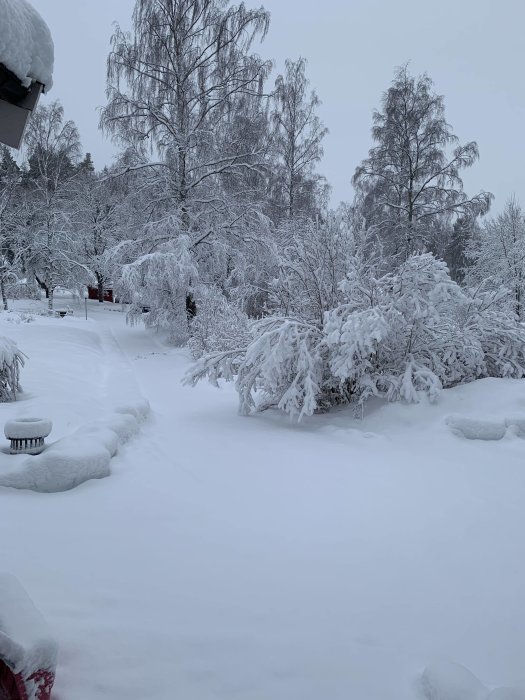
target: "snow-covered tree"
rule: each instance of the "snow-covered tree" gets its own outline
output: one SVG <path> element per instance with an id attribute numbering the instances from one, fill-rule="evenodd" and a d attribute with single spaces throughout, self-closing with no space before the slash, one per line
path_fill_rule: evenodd
<path id="1" fill-rule="evenodd" d="M 525 293 L 525 215 L 516 199 L 512 198 L 507 201 L 503 211 L 500 215 L 487 221 L 477 230 L 476 234 L 470 241 L 467 251 L 468 260 L 470 264 L 467 276 L 467 282 L 474 285 L 481 283 L 495 288 L 506 287 L 511 294 L 513 308 L 518 317 L 523 320 L 525 313 L 524 307 Z"/>
<path id="2" fill-rule="evenodd" d="M 274 198 L 282 210 L 281 216 L 285 216 L 291 219 L 298 215 L 309 216 L 315 213 L 316 191 L 323 179 L 314 171 L 323 156 L 322 141 L 328 132 L 317 114 L 320 101 L 315 91 L 310 92 L 309 81 L 306 76 L 306 59 L 300 58 L 296 61 L 287 60 L 285 74 L 277 77 L 272 101 L 273 147 L 277 161 L 273 181 Z"/>
<path id="3" fill-rule="evenodd" d="M 85 266 L 85 274 L 80 277 L 79 281 L 88 284 L 96 284 L 99 302 L 104 302 L 104 290 L 120 273 L 118 247 L 123 240 L 130 237 L 137 222 L 136 209 L 130 199 L 140 200 L 139 193 L 132 193 L 125 178 L 113 178 L 107 169 L 101 174 L 97 174 L 84 160 L 79 166 L 79 174 L 70 190 L 69 219 L 75 233 L 77 254 L 80 262 Z"/>
<path id="4" fill-rule="evenodd" d="M 190 333 L 189 346 L 194 358 L 198 358 L 211 352 L 233 350 L 244 347 L 249 339 L 249 320 L 238 304 L 232 302 L 227 299 L 221 289 L 213 286 L 201 285 L 195 290 L 195 296 L 197 311 L 190 325 Z"/>
<path id="5" fill-rule="evenodd" d="M 249 97 L 262 100 L 262 83 L 271 66 L 250 51 L 254 40 L 265 35 L 270 15 L 261 9 L 249 9 L 242 3 L 234 7 L 221 0 L 137 0 L 133 15 L 133 29 L 131 35 L 117 28 L 112 40 L 112 50 L 108 59 L 108 103 L 102 114 L 102 125 L 123 147 L 133 152 L 135 161 L 130 168 L 144 170 L 144 185 L 150 188 L 149 208 L 150 224 L 173 216 L 180 222 L 172 231 L 173 236 L 186 235 L 193 251 L 217 238 L 243 234 L 253 214 L 253 199 L 246 196 L 245 175 L 259 171 L 265 155 L 253 149 L 253 142 L 245 143 L 246 123 L 238 130 L 238 105 Z M 145 238 L 140 256 L 153 253 Z M 258 116 L 257 109 L 245 110 L 245 119 Z M 193 308 L 191 296 L 187 293 L 188 310 Z M 172 317 L 171 309 L 166 307 L 164 317 Z"/>
<path id="6" fill-rule="evenodd" d="M 8 148 L 4 146 L 0 151 L 1 155 L 0 162 L 0 291 L 4 310 L 8 310 L 7 291 L 7 284 L 16 280 L 18 267 L 21 256 L 21 250 L 17 236 L 17 226 L 20 215 L 20 200 L 21 170 L 10 153 Z"/>
<path id="7" fill-rule="evenodd" d="M 170 339 L 174 344 L 181 345 L 188 341 L 188 322 L 186 310 L 187 293 L 192 291 L 192 280 L 196 278 L 197 272 L 192 254 L 189 236 L 181 230 L 180 223 L 174 216 L 147 226 L 150 234 L 152 252 L 142 254 L 123 266 L 121 276 L 117 284 L 117 293 L 131 303 L 128 318 L 133 323 L 143 319 L 148 327 L 162 327 L 170 329 Z"/>
<path id="8" fill-rule="evenodd" d="M 65 121 L 63 108 L 57 101 L 47 106 L 39 107 L 30 121 L 25 138 L 28 160 L 27 168 L 24 178 L 25 202 L 25 220 L 21 232 L 25 267 L 32 272 L 48 298 L 49 309 L 53 308 L 54 291 L 58 285 L 73 281 L 78 275 L 79 270 L 85 271 L 85 267 L 78 261 L 77 240 L 70 215 L 69 205 L 72 196 L 73 184 L 78 175 L 77 165 L 81 152 L 80 140 L 77 128 L 72 121 Z"/>
<path id="9" fill-rule="evenodd" d="M 412 77 L 405 66 L 397 70 L 391 86 L 383 96 L 381 109 L 374 113 L 372 134 L 376 145 L 369 151 L 369 155 L 356 170 L 353 181 L 361 196 L 360 202 L 369 227 L 373 225 L 377 228 L 389 254 L 405 259 L 412 253 L 431 249 L 440 252 L 446 247 L 441 239 L 457 216 L 473 216 L 487 212 L 492 196 L 484 191 L 471 198 L 465 194 L 460 174 L 462 170 L 473 165 L 479 156 L 477 144 L 472 142 L 461 145 L 446 120 L 443 97 L 435 93 L 431 79 L 426 75 Z"/>

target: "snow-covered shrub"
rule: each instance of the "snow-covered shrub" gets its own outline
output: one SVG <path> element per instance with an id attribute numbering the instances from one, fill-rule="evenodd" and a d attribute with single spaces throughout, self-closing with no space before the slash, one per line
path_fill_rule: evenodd
<path id="1" fill-rule="evenodd" d="M 198 358 L 205 354 L 218 351 L 233 350 L 245 347 L 249 339 L 249 321 L 247 315 L 237 306 L 229 302 L 220 289 L 213 287 L 200 286 L 197 291 L 195 299 L 197 312 L 190 324 L 190 331 L 189 346 L 194 358 Z"/>
<path id="2" fill-rule="evenodd" d="M 19 349 L 16 342 L 6 337 L 0 337 L 0 402 L 7 402 L 12 400 L 16 400 L 16 394 L 21 391 L 19 379 L 20 369 L 24 364 L 24 355 Z"/>
<path id="3" fill-rule="evenodd" d="M 9 311 L 6 316 L 6 321 L 12 324 L 17 325 L 24 323 L 30 323 L 36 320 L 34 314 L 27 312 L 15 312 Z"/>
<path id="4" fill-rule="evenodd" d="M 245 414 L 275 405 L 291 415 L 299 418 L 314 411 L 318 404 L 318 398 L 324 387 L 324 364 L 321 330 L 313 324 L 294 319 L 270 317 L 252 324 L 253 339 L 245 349 L 213 353 L 202 357 L 194 366 L 185 381 L 192 384 L 205 377 L 215 384 L 221 378 L 231 382 L 236 376 L 236 387 L 239 393 L 241 414 Z"/>
<path id="5" fill-rule="evenodd" d="M 333 215 L 322 225 L 311 221 L 295 220 L 282 225 L 277 234 L 277 275 L 270 283 L 270 308 L 278 309 L 281 315 L 304 318 L 321 324 L 324 312 L 336 306 L 342 299 L 339 283 L 345 276 L 350 249 L 353 241 L 351 233 L 340 217 Z"/>
<path id="6" fill-rule="evenodd" d="M 376 279 L 369 272 L 364 276 L 359 260 L 340 288 L 346 302 L 325 313 L 322 323 L 286 318 L 270 317 L 253 325 L 254 337 L 243 351 L 219 353 L 203 357 L 190 372 L 187 380 L 191 383 L 207 376 L 213 381 L 235 378 L 242 414 L 273 405 L 298 418 L 339 403 L 353 400 L 362 403 L 372 396 L 417 403 L 422 392 L 435 401 L 441 389 L 483 377 L 525 377 L 525 327 L 501 307 L 496 296 L 465 291 L 450 279 L 446 264 L 429 254 L 413 255 L 395 272 Z"/>
<path id="7" fill-rule="evenodd" d="M 483 376 L 490 377 L 498 377 L 521 378 L 525 376 L 525 327 L 523 323 L 518 322 L 513 306 L 513 300 L 507 288 L 486 291 L 478 288 L 469 292 L 467 305 L 460 309 L 459 316 L 459 321 L 476 339 L 483 353 L 484 360 L 483 371 Z"/>
<path id="8" fill-rule="evenodd" d="M 364 307 L 355 308 L 352 301 L 326 314 L 324 328 L 330 356 L 330 366 L 333 373 L 339 380 L 351 383 L 354 397 L 362 402 L 372 395 L 384 396 L 389 400 L 418 401 L 418 391 L 423 391 L 434 400 L 442 388 L 484 376 L 483 351 L 478 339 L 474 337 L 468 324 L 463 324 L 458 314 L 462 307 L 468 306 L 469 300 L 459 286 L 450 279 L 446 265 L 429 254 L 410 257 L 395 273 L 386 275 L 377 282 L 375 299 Z M 346 291 L 353 298 L 353 288 L 350 282 Z"/>

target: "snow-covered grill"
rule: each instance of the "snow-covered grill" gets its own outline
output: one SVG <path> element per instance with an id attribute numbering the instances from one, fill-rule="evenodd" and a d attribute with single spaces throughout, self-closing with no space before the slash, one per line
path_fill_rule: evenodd
<path id="1" fill-rule="evenodd" d="M 22 419 L 10 420 L 5 424 L 4 433 L 7 439 L 11 441 L 10 454 L 23 454 L 36 455 L 41 453 L 45 448 L 45 439 L 50 433 L 52 429 L 52 421 L 47 419 L 35 418 L 20 418 Z"/>

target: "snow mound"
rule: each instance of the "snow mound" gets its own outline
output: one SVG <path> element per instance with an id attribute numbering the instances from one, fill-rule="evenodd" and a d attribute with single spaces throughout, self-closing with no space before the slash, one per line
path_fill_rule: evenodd
<path id="1" fill-rule="evenodd" d="M 0 657 L 4 660 L 15 674 L 21 674 L 25 677 L 37 670 L 47 670 L 54 671 L 57 661 L 58 645 L 51 635 L 46 622 L 16 578 L 8 574 L 0 574 Z"/>
<path id="2" fill-rule="evenodd" d="M 445 422 L 452 432 L 460 437 L 473 440 L 501 440 L 505 435 L 507 427 L 504 419 L 500 420 L 490 420 L 470 418 L 462 416 L 451 415 L 446 418 Z"/>
<path id="3" fill-rule="evenodd" d="M 149 403 L 144 400 L 133 405 L 119 408 L 106 419 L 101 419 L 87 424 L 72 434 L 53 443 L 40 455 L 25 459 L 21 466 L 9 473 L 0 475 L 0 486 L 50 493 L 70 490 L 91 479 L 100 479 L 110 475 L 110 460 L 117 454 L 119 445 L 123 444 L 139 431 L 140 424 L 149 416 Z"/>
<path id="4" fill-rule="evenodd" d="M 419 680 L 419 693 L 421 700 L 525 700 L 525 693 L 523 689 L 508 687 L 499 687 L 490 691 L 473 673 L 466 668 L 458 664 L 449 662 L 441 662 L 441 663 L 427 667 L 422 674 Z"/>
<path id="5" fill-rule="evenodd" d="M 445 422 L 452 432 L 458 436 L 472 440 L 501 440 L 506 434 L 509 429 L 516 434 L 520 436 L 525 436 L 525 416 L 516 416 L 500 419 L 483 419 L 473 418 L 457 415 L 451 415 L 445 418 Z"/>
<path id="6" fill-rule="evenodd" d="M 54 47 L 50 31 L 47 25 L 38 13 L 27 0 L 0 0 L 0 61 L 28 87 L 34 80 L 43 84 L 47 92 L 51 89 L 54 59 Z"/>
<path id="7" fill-rule="evenodd" d="M 495 689 L 487 695 L 487 700 L 525 700 L 525 692 L 523 689 L 508 687 L 501 687 Z"/>

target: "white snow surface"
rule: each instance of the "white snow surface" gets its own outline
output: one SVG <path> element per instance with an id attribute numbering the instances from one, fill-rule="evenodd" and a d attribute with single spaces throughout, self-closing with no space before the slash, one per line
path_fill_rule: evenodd
<path id="1" fill-rule="evenodd" d="M 2 405 L 4 415 L 10 415 L 6 423 L 10 438 L 25 437 L 24 419 L 34 418 L 35 412 L 26 415 L 35 406 L 43 407 L 40 415 L 52 418 L 58 425 L 51 438 L 57 434 L 58 440 L 48 440 L 46 450 L 37 456 L 12 455 L 0 454 L 0 486 L 51 493 L 69 490 L 89 480 L 107 477 L 111 472 L 111 461 L 121 446 L 138 433 L 141 424 L 149 415 L 149 404 L 142 396 L 130 368 L 109 331 L 93 330 L 93 324 L 82 319 L 59 319 L 38 317 L 31 325 L 18 325 L 19 333 L 30 357 L 27 368 L 28 386 L 43 385 L 38 398 L 32 398 L 30 392 L 21 395 L 18 402 Z M 91 384 L 89 394 L 76 391 L 79 375 Z M 0 321 L 12 323 L 12 314 L 3 314 Z M 45 427 L 49 427 L 49 420 L 44 420 Z"/>
<path id="2" fill-rule="evenodd" d="M 511 429 L 498 441 L 465 440 L 452 433 L 445 419 L 453 415 L 485 422 L 525 417 L 525 381 L 487 379 L 445 391 L 436 405 L 370 404 L 362 422 L 347 408 L 306 419 L 299 426 L 273 410 L 247 419 L 237 415 L 237 396 L 231 386 L 188 388 L 179 383 L 190 362 L 187 352 L 163 345 L 157 333 L 127 325 L 117 306 L 92 302 L 89 318 L 40 319 L 28 324 L 10 324 L 9 333 L 29 357 L 21 378 L 25 393 L 16 404 L 0 404 L 0 418 L 19 414 L 48 416 L 54 420 L 53 439 L 59 439 L 134 402 L 138 393 L 150 400 L 153 416 L 111 461 L 111 478 L 90 481 L 71 491 L 47 494 L 0 488 L 0 524 L 3 566 L 22 581 L 61 643 L 54 700 L 174 700 L 349 700 L 421 700 L 422 671 L 434 668 L 433 687 L 449 682 L 432 660 L 446 658 L 471 670 L 491 700 L 523 700 L 516 689 L 523 688 L 525 636 L 525 439 Z M 473 700 L 468 683 L 445 700 Z"/>
<path id="3" fill-rule="evenodd" d="M 58 644 L 49 631 L 47 623 L 17 579 L 13 576 L 8 574 L 0 574 L 0 657 L 7 661 L 11 669 L 16 673 L 28 674 L 38 670 L 54 670 L 57 660 Z"/>
<path id="4" fill-rule="evenodd" d="M 24 85 L 29 86 L 34 80 L 43 84 L 47 93 L 53 85 L 54 46 L 50 31 L 47 25 L 40 15 L 27 0 L 0 0 L 0 61 L 20 79 Z"/>
<path id="5" fill-rule="evenodd" d="M 421 677 L 419 685 L 422 700 L 525 700 L 525 687 L 497 687 L 489 690 L 470 670 L 456 663 L 441 661 L 426 668 Z"/>

